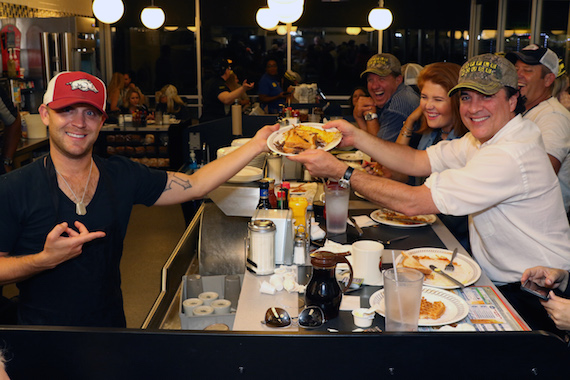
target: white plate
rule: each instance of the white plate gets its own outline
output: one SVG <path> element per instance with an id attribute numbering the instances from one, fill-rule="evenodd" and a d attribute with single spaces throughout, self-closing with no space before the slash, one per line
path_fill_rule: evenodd
<path id="1" fill-rule="evenodd" d="M 263 178 L 263 170 L 259 168 L 250 166 L 247 166 L 244 168 L 233 177 L 226 182 L 235 183 L 245 183 L 255 181 Z"/>
<path id="2" fill-rule="evenodd" d="M 355 191 L 354 190 L 354 194 L 358 197 L 363 199 L 367 199 L 365 196 Z"/>
<path id="3" fill-rule="evenodd" d="M 481 268 L 473 259 L 465 255 L 459 253 L 454 260 L 455 271 L 446 271 L 448 274 L 455 278 L 466 286 L 471 285 L 477 281 L 481 275 Z M 442 269 L 448 264 L 452 254 L 452 251 L 436 248 L 418 248 L 406 251 L 407 254 L 415 256 L 421 264 L 429 268 L 430 263 Z M 436 273 L 432 273 L 433 279 L 424 278 L 424 284 L 430 286 L 445 289 L 451 289 L 460 287 L 443 276 Z M 401 253 L 396 259 L 395 265 L 397 266 L 403 259 L 403 255 Z"/>
<path id="4" fill-rule="evenodd" d="M 296 126 L 290 126 L 282 128 L 277 131 L 272 133 L 267 140 L 267 144 L 270 150 L 281 155 L 288 156 L 293 156 L 297 154 L 285 153 L 277 148 L 276 144 L 282 142 L 284 137 L 284 134 Z M 342 135 L 341 135 L 325 146 L 317 149 L 328 151 L 334 148 L 339 144 L 342 139 Z M 322 127 L 324 125 L 321 123 L 301 123 L 298 125 L 302 125 L 319 129 L 324 130 Z M 333 132 L 339 131 L 335 128 L 331 128 L 326 131 Z"/>
<path id="5" fill-rule="evenodd" d="M 364 160 L 364 156 L 362 154 L 356 153 L 340 153 L 342 154 L 337 154 L 336 157 L 337 158 L 340 160 L 347 161 L 360 161 Z"/>
<path id="6" fill-rule="evenodd" d="M 419 216 L 427 218 L 428 222 L 424 223 L 420 223 L 410 224 L 405 222 L 401 222 L 393 220 L 389 220 L 384 218 L 385 212 L 381 209 L 372 212 L 370 216 L 373 220 L 379 223 L 386 225 L 400 227 L 411 228 L 425 226 L 434 223 L 436 220 L 436 216 L 432 214 L 426 215 L 417 215 Z"/>
<path id="7" fill-rule="evenodd" d="M 420 318 L 418 322 L 418 326 L 439 326 L 458 322 L 465 318 L 469 312 L 469 306 L 466 301 L 457 295 L 446 290 L 427 287 L 423 287 L 422 291 L 422 295 L 427 301 L 431 302 L 440 301 L 444 303 L 446 308 L 444 314 L 436 320 Z M 371 307 L 374 307 L 377 313 L 385 317 L 384 289 L 382 289 L 372 294 L 369 300 Z"/>

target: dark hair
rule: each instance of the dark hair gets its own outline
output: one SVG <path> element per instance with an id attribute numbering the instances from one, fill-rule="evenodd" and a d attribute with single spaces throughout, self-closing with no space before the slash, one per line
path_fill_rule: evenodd
<path id="1" fill-rule="evenodd" d="M 230 62 L 226 59 L 222 58 L 217 60 L 213 63 L 212 68 L 216 75 L 221 76 L 225 74 L 226 69 L 230 67 L 231 66 Z"/>
<path id="2" fill-rule="evenodd" d="M 351 112 L 354 111 L 354 106 L 352 100 L 354 93 L 358 90 L 360 90 L 364 92 L 365 96 L 369 96 L 369 94 L 368 89 L 364 86 L 358 86 L 354 88 L 350 95 L 348 99 L 348 102 L 350 106 L 351 110 Z"/>
<path id="3" fill-rule="evenodd" d="M 457 85 L 461 66 L 457 64 L 448 62 L 438 62 L 427 65 L 420 73 L 417 79 L 418 87 L 421 91 L 425 83 L 429 81 L 440 86 L 447 92 Z M 453 130 L 458 137 L 462 136 L 468 131 L 462 121 L 459 109 L 459 94 L 457 92 L 450 97 L 451 102 Z M 429 130 L 426 119 L 422 116 L 421 126 L 418 132 L 423 132 Z"/>
<path id="4" fill-rule="evenodd" d="M 520 94 L 520 91 L 511 87 L 505 86 L 505 91 L 507 95 L 507 100 L 511 98 L 512 96 L 516 96 L 518 94 L 516 106 L 514 111 L 515 115 L 521 114 L 526 111 L 525 110 L 526 97 Z"/>

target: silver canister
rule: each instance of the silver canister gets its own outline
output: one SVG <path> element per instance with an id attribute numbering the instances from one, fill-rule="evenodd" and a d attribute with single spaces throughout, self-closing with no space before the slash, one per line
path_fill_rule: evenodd
<path id="1" fill-rule="evenodd" d="M 266 275 L 274 273 L 275 263 L 275 239 L 276 225 L 270 220 L 260 219 L 262 220 L 253 220 L 248 223 L 248 236 L 246 239 L 246 248 L 247 258 L 246 267 L 252 272 L 258 275 Z"/>
<path id="2" fill-rule="evenodd" d="M 282 183 L 283 175 L 283 161 L 282 156 L 274 152 L 269 152 L 271 153 L 267 153 L 267 159 L 266 157 L 267 167 L 267 173 L 266 177 L 274 178 L 277 185 Z"/>

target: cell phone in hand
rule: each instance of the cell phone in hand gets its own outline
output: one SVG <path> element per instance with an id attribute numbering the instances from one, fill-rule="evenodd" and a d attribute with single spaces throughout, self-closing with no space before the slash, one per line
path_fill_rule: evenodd
<path id="1" fill-rule="evenodd" d="M 534 295 L 544 300 L 548 300 L 549 299 L 549 295 L 550 289 L 538 285 L 531 280 L 527 280 L 521 287 L 522 290 Z"/>

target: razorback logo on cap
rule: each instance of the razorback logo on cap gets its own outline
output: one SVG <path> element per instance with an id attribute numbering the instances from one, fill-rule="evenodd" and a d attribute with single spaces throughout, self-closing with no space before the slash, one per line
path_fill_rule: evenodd
<path id="1" fill-rule="evenodd" d="M 93 83 L 87 79 L 79 79 L 71 82 L 67 82 L 66 85 L 70 85 L 71 86 L 71 90 L 76 90 L 78 89 L 85 92 L 88 91 L 92 91 L 96 93 L 100 92 L 98 91 Z"/>

